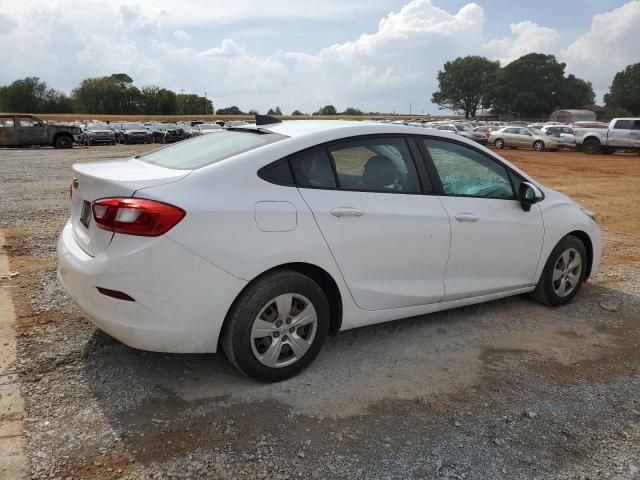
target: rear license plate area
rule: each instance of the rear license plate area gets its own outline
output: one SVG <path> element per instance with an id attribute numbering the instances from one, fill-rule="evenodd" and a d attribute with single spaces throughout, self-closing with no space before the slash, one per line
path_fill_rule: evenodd
<path id="1" fill-rule="evenodd" d="M 85 200 L 83 203 L 81 212 L 80 221 L 84 227 L 88 229 L 92 211 L 90 202 L 89 202 Z"/>

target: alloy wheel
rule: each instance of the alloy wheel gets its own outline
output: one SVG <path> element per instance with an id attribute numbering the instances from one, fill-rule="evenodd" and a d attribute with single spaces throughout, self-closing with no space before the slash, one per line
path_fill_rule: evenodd
<path id="1" fill-rule="evenodd" d="M 578 286 L 580 281 L 582 268 L 582 259 L 580 253 L 575 248 L 569 248 L 563 252 L 557 260 L 554 267 L 552 279 L 553 288 L 556 295 L 560 297 L 565 297 L 571 294 Z"/>
<path id="2" fill-rule="evenodd" d="M 287 293 L 278 296 L 267 303 L 256 317 L 251 330 L 251 347 L 256 359 L 266 366 L 272 368 L 279 368 L 288 366 L 300 360 L 310 348 L 316 334 L 318 319 L 316 310 L 311 302 L 303 295 Z"/>

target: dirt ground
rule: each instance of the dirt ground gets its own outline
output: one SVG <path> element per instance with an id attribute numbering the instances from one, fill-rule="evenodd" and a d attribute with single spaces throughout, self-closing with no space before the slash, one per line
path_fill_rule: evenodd
<path id="1" fill-rule="evenodd" d="M 263 385 L 241 377 L 221 355 L 168 355 L 132 350 L 95 329 L 60 288 L 55 277 L 55 243 L 68 214 L 66 192 L 72 176 L 69 166 L 75 162 L 128 157 L 149 146 L 115 146 L 58 151 L 50 149 L 0 150 L 0 225 L 12 267 L 19 275 L 0 284 L 12 292 L 18 319 L 18 359 L 11 368 L 19 376 L 25 403 L 25 437 L 32 478 L 111 478 L 426 479 L 640 479 L 640 155 L 590 156 L 575 152 L 502 151 L 504 156 L 548 186 L 563 191 L 597 213 L 606 237 L 602 269 L 570 305 L 557 309 L 546 308 L 523 296 L 342 333 L 328 341 L 315 363 L 301 375 L 281 384 Z"/>

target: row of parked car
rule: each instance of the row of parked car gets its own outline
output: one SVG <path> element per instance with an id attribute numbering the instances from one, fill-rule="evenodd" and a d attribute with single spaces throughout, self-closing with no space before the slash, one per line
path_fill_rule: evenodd
<path id="1" fill-rule="evenodd" d="M 610 123 L 594 122 L 576 122 L 572 124 L 565 124 L 556 122 L 538 123 L 530 123 L 522 121 L 516 121 L 508 124 L 503 122 L 471 122 L 456 120 L 451 120 L 432 122 L 404 121 L 391 122 L 395 123 L 447 131 L 463 136 L 483 145 L 493 145 L 497 148 L 531 148 L 537 151 L 555 151 L 562 148 L 573 149 L 580 149 L 589 154 L 603 153 L 610 154 L 617 150 L 640 151 L 640 118 L 615 118 Z"/>
<path id="2" fill-rule="evenodd" d="M 94 121 L 90 122 L 75 122 L 82 131 L 75 138 L 76 142 L 85 145 L 109 144 L 114 145 L 118 143 L 124 144 L 155 143 L 173 143 L 193 137 L 210 133 L 222 129 L 225 124 L 223 121 L 213 122 L 195 121 L 174 123 L 170 122 L 107 122 Z M 226 122 L 235 124 L 239 122 Z"/>
<path id="3" fill-rule="evenodd" d="M 540 124 L 532 124 L 520 121 L 505 124 L 501 122 L 470 122 L 458 120 L 449 120 L 433 122 L 407 121 L 385 122 L 436 129 L 463 136 L 482 145 L 493 145 L 497 148 L 532 148 L 537 151 L 555 151 L 561 148 L 581 149 L 590 154 L 610 154 L 617 150 L 640 152 L 640 118 L 615 118 L 609 124 L 597 122 L 578 122 L 569 125 L 551 122 Z M 0 146 L 51 145 L 57 148 L 71 148 L 75 143 L 85 145 L 147 143 L 171 143 L 214 132 L 226 127 L 232 127 L 254 123 L 245 121 L 215 122 L 196 121 L 166 122 L 135 122 L 117 121 L 111 122 L 89 121 L 60 124 L 45 122 L 32 115 L 0 114 Z"/>

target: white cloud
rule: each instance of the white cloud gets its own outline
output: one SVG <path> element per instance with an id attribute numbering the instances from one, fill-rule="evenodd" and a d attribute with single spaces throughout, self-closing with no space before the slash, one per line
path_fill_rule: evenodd
<path id="1" fill-rule="evenodd" d="M 202 27 L 232 21 L 242 33 L 243 19 L 268 18 L 291 19 L 327 19 L 361 12 L 375 2 L 379 5 L 391 0 L 300 2 L 277 0 L 265 2 L 242 0 L 191 0 L 188 5 L 173 0 L 87 0 L 80 2 L 68 0 L 0 0 L 0 33 L 7 48 L 0 49 L 0 85 L 30 75 L 40 76 L 51 85 L 68 91 L 86 77 L 121 72 L 129 73 L 138 85 L 155 84 L 171 89 L 199 93 L 206 91 L 217 107 L 235 104 L 244 109 L 257 108 L 262 110 L 279 104 L 286 112 L 297 108 L 309 112 L 331 102 L 341 109 L 351 105 L 368 110 L 407 110 L 411 101 L 415 111 L 437 111 L 430 103 L 430 95 L 436 88 L 436 74 L 446 61 L 463 55 L 482 54 L 507 62 L 532 51 L 557 54 L 560 60 L 567 61 L 569 71 L 594 82 L 597 90 L 608 84 L 616 71 L 638 59 L 636 46 L 640 44 L 640 0 L 633 0 L 623 7 L 594 17 L 591 29 L 563 50 L 562 38 L 555 29 L 524 21 L 511 25 L 511 36 L 489 40 L 484 35 L 485 13 L 477 3 L 468 3 L 455 13 L 433 5 L 432 0 L 408 0 L 402 8 L 383 17 L 375 31 L 311 52 L 295 45 L 285 50 L 259 54 L 239 40 L 240 33 L 217 44 L 202 45 Z"/>
<path id="2" fill-rule="evenodd" d="M 614 10 L 596 15 L 593 18 L 590 30 L 585 34 L 579 37 L 562 52 L 562 57 L 567 63 L 567 69 L 578 76 L 593 81 L 599 94 L 606 92 L 615 74 L 630 64 L 640 62 L 639 50 L 640 42 L 640 0 L 634 0 Z"/>
<path id="3" fill-rule="evenodd" d="M 224 39 L 221 43 L 219 47 L 212 48 L 204 51 L 200 53 L 201 56 L 210 57 L 236 57 L 246 55 L 245 50 L 239 45 L 231 39 Z"/>
<path id="4" fill-rule="evenodd" d="M 483 47 L 484 52 L 493 58 L 499 59 L 503 66 L 522 56 L 533 52 L 552 53 L 558 49 L 560 37 L 558 31 L 552 28 L 540 26 L 534 22 L 530 21 L 524 21 L 510 25 L 513 36 L 490 40 Z"/>
<path id="5" fill-rule="evenodd" d="M 191 37 L 188 33 L 182 30 L 177 30 L 173 32 L 173 37 L 178 41 L 182 43 L 186 43 L 190 41 Z"/>
<path id="6" fill-rule="evenodd" d="M 10 16 L 5 14 L 0 14 L 0 35 L 5 35 L 11 32 L 16 25 L 16 21 Z"/>

